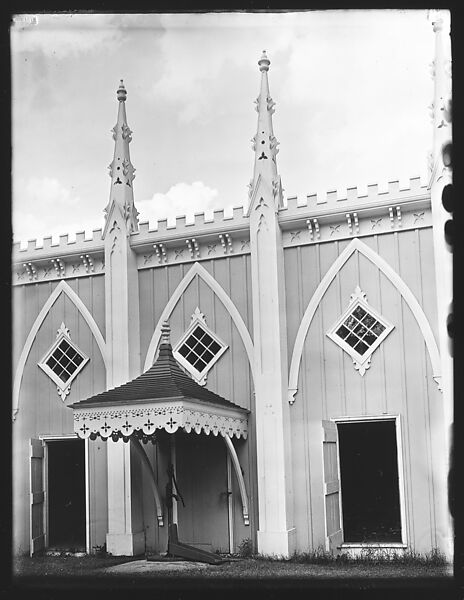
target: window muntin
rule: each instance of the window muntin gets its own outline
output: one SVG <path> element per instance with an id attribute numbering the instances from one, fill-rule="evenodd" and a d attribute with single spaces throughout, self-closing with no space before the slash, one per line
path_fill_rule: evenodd
<path id="1" fill-rule="evenodd" d="M 202 385 L 206 384 L 206 377 L 208 372 L 215 363 L 227 349 L 227 345 L 223 342 L 207 327 L 205 317 L 197 308 L 192 316 L 191 324 L 185 333 L 176 345 L 173 351 L 175 357 L 182 366 L 193 376 L 196 381 Z"/>
<path id="2" fill-rule="evenodd" d="M 370 366 L 371 357 L 373 353 L 392 330 L 393 326 L 383 317 L 376 312 L 367 302 L 366 294 L 358 286 L 351 296 L 349 306 L 327 334 L 328 336 L 352 357 L 355 368 L 363 375 Z"/>

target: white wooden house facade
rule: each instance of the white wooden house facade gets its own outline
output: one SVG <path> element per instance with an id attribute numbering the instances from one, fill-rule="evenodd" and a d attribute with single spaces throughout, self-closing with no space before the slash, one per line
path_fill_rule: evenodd
<path id="1" fill-rule="evenodd" d="M 132 188 L 134 175 L 129 153 L 131 135 L 125 110 L 126 91 L 122 82 L 118 90 L 118 120 L 114 129 L 115 155 L 110 167 L 111 189 L 104 230 L 95 230 L 91 240 L 78 233 L 75 243 L 62 236 L 57 245 L 45 237 L 43 246 L 13 249 L 14 346 L 13 351 L 13 514 L 15 552 L 27 553 L 65 544 L 92 552 L 105 545 L 112 554 L 131 555 L 165 550 L 167 540 L 165 499 L 166 465 L 172 460 L 185 503 L 175 502 L 174 515 L 184 541 L 208 550 L 235 551 L 247 537 L 260 553 L 288 555 L 321 547 L 334 552 L 371 545 L 428 552 L 436 547 L 450 556 L 451 528 L 447 502 L 447 477 L 452 398 L 451 367 L 445 323 L 451 291 L 450 256 L 444 244 L 441 191 L 451 178 L 439 152 L 448 132 L 440 124 L 441 114 L 435 110 L 434 169 L 427 185 L 414 177 L 405 190 L 392 181 L 385 190 L 371 184 L 365 196 L 352 187 L 344 199 L 329 191 L 326 197 L 283 198 L 272 122 L 273 104 L 268 85 L 269 60 L 264 53 L 258 64 L 262 75 L 248 209 L 235 209 L 230 219 L 218 210 L 211 221 L 199 214 L 192 225 L 179 217 L 173 227 L 160 220 L 155 231 L 139 220 Z M 147 372 L 157 359 L 164 322 L 169 321 L 171 347 L 178 364 L 196 383 L 233 404 L 222 409 L 184 400 L 133 405 L 123 398 L 112 406 L 77 404 L 128 382 Z M 444 68 L 447 35 L 436 22 L 435 107 L 448 92 L 449 81 Z M 130 442 L 135 433 L 147 443 Z"/>

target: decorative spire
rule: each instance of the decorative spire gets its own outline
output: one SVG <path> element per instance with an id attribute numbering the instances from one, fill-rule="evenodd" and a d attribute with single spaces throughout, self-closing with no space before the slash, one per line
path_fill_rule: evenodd
<path id="1" fill-rule="evenodd" d="M 252 146 L 255 153 L 254 173 L 249 188 L 250 209 L 255 199 L 259 180 L 271 190 L 276 210 L 283 207 L 283 201 L 281 181 L 277 169 L 276 156 L 279 151 L 277 147 L 279 143 L 275 137 L 273 131 L 272 116 L 275 104 L 270 95 L 268 77 L 270 62 L 264 49 L 263 53 L 258 63 L 261 74 L 261 82 L 260 93 L 255 102 L 258 115 L 257 133 L 252 140 Z"/>
<path id="2" fill-rule="evenodd" d="M 134 205 L 133 188 L 133 181 L 135 177 L 135 169 L 130 160 L 129 144 L 132 139 L 132 132 L 128 126 L 125 107 L 127 92 L 122 79 L 120 84 L 117 90 L 116 95 L 119 102 L 117 122 L 112 131 L 115 143 L 115 147 L 113 160 L 108 168 L 111 179 L 110 198 L 108 205 L 105 209 L 105 215 L 106 223 L 104 233 L 106 236 L 106 230 L 109 225 L 108 218 L 114 207 L 119 210 L 125 222 L 127 235 L 138 230 L 138 213 Z"/>
<path id="3" fill-rule="evenodd" d="M 170 327 L 169 323 L 166 319 L 162 324 L 161 329 L 161 344 L 169 344 L 170 346 Z"/>

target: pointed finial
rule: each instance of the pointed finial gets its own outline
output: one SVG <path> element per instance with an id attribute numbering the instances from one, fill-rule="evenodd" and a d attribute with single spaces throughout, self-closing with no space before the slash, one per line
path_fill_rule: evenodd
<path id="1" fill-rule="evenodd" d="M 258 62 L 259 67 L 261 72 L 266 71 L 270 70 L 269 69 L 270 62 L 266 54 L 266 50 L 263 50 L 263 53 L 261 58 Z"/>
<path id="2" fill-rule="evenodd" d="M 161 327 L 161 343 L 164 344 L 170 344 L 170 328 L 168 320 L 164 321 Z"/>
<path id="3" fill-rule="evenodd" d="M 120 102 L 126 100 L 127 93 L 122 79 L 121 78 L 119 87 L 117 91 L 117 97 Z"/>

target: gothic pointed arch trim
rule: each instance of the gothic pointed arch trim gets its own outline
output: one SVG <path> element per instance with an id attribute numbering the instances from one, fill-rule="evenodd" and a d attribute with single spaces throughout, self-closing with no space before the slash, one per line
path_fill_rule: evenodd
<path id="1" fill-rule="evenodd" d="M 244 345 L 249 362 L 251 371 L 254 378 L 253 344 L 248 330 L 237 308 L 229 296 L 221 286 L 200 263 L 195 262 L 178 285 L 165 307 L 159 319 L 150 342 L 144 365 L 144 371 L 148 370 L 153 363 L 156 351 L 161 335 L 161 327 L 164 321 L 169 319 L 172 312 L 186 289 L 195 276 L 199 276 L 205 282 L 221 301 L 224 306 L 229 313 L 238 331 Z"/>
<path id="2" fill-rule="evenodd" d="M 304 343 L 315 313 L 323 297 L 336 275 L 354 252 L 358 251 L 378 267 L 397 289 L 409 307 L 423 335 L 432 366 L 433 378 L 439 385 L 441 377 L 440 356 L 437 344 L 429 322 L 422 308 L 411 290 L 399 275 L 381 256 L 358 238 L 354 238 L 333 263 L 319 284 L 306 309 L 299 327 L 295 341 L 290 366 L 288 392 L 288 402 L 293 405 L 298 388 L 298 377 Z"/>
<path id="3" fill-rule="evenodd" d="M 96 341 L 101 353 L 106 368 L 107 367 L 106 344 L 98 326 L 90 312 L 78 295 L 63 279 L 55 288 L 43 306 L 34 323 L 28 335 L 20 356 L 16 370 L 13 385 L 13 396 L 12 400 L 13 422 L 19 409 L 19 399 L 21 383 L 26 362 L 38 331 L 48 313 L 62 292 L 65 293 L 81 314 L 89 327 Z"/>
<path id="4" fill-rule="evenodd" d="M 230 456 L 235 472 L 239 486 L 240 493 L 241 497 L 242 506 L 242 510 L 244 525 L 250 525 L 249 517 L 248 498 L 246 490 L 245 483 L 237 453 L 230 437 L 225 435 L 223 438 Z"/>

